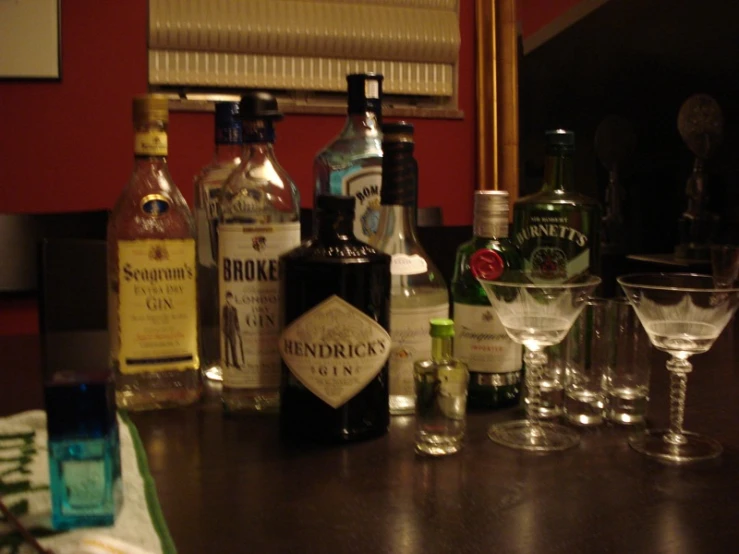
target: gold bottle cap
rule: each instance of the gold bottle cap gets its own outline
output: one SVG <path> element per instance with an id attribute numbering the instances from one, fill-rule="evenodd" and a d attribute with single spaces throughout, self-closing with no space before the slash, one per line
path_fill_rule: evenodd
<path id="1" fill-rule="evenodd" d="M 135 123 L 142 123 L 155 121 L 168 122 L 168 100 L 167 96 L 159 94 L 151 94 L 133 97 L 133 119 Z"/>

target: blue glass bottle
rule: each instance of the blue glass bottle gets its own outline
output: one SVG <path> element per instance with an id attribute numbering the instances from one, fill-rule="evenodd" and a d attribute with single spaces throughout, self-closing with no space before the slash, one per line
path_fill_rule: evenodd
<path id="1" fill-rule="evenodd" d="M 47 414 L 48 445 L 53 527 L 58 530 L 95 526 L 107 526 L 113 524 L 122 504 L 122 489 L 119 434 L 116 416 L 115 387 L 110 372 L 68 373 L 56 373 L 45 385 L 45 402 Z"/>

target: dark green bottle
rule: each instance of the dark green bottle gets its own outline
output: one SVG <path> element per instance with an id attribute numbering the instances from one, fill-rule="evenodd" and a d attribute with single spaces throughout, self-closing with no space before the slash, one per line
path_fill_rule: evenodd
<path id="1" fill-rule="evenodd" d="M 520 255 L 508 238 L 508 193 L 504 191 L 475 191 L 473 238 L 458 248 L 451 289 L 454 303 L 455 339 L 455 356 L 468 365 L 470 373 L 468 392 L 468 407 L 473 410 L 504 408 L 518 403 L 520 395 L 522 356 L 522 347 L 512 341 L 501 324 L 482 287 L 475 277 L 471 268 L 471 261 L 477 271 L 482 271 L 481 277 L 488 279 L 501 279 L 508 270 L 520 270 L 522 266 Z"/>
<path id="2" fill-rule="evenodd" d="M 558 129 L 546 132 L 546 152 L 544 182 L 541 191 L 520 199 L 514 203 L 513 242 L 520 251 L 524 261 L 524 269 L 531 272 L 536 280 L 562 282 L 582 274 L 599 273 L 599 241 L 600 209 L 597 201 L 573 191 L 574 170 L 573 163 L 575 137 L 572 131 Z"/>

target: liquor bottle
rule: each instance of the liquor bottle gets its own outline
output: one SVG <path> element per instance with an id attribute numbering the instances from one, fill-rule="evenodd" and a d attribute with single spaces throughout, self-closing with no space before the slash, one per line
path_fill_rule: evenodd
<path id="1" fill-rule="evenodd" d="M 216 102 L 215 107 L 215 149 L 212 161 L 195 177 L 195 208 L 198 244 L 198 298 L 200 322 L 201 352 L 201 368 L 203 375 L 207 378 L 218 381 L 222 381 L 222 370 L 220 364 L 220 340 L 218 300 L 218 274 L 216 254 L 217 242 L 218 203 L 222 186 L 225 180 L 241 162 L 242 137 L 238 102 Z"/>
<path id="2" fill-rule="evenodd" d="M 133 98 L 133 115 L 135 130 L 135 158 L 132 176 L 116 203 L 108 223 L 109 326 L 112 364 L 115 374 L 118 408 L 134 410 L 159 408 L 192 403 L 199 398 L 201 387 L 199 370 L 195 224 L 187 203 L 171 178 L 167 164 L 168 99 L 163 95 L 150 95 Z"/>
<path id="3" fill-rule="evenodd" d="M 280 349 L 282 368 L 280 425 L 283 436 L 296 441 L 335 443 L 365 439 L 385 434 L 389 424 L 388 393 L 388 360 L 392 342 L 388 333 L 390 301 L 390 257 L 355 238 L 353 232 L 355 201 L 352 197 L 320 195 L 316 201 L 317 225 L 312 238 L 280 258 L 282 306 Z"/>
<path id="4" fill-rule="evenodd" d="M 379 218 L 382 156 L 380 125 L 381 120 L 382 84 L 383 78 L 381 74 L 351 74 L 347 76 L 348 90 L 348 116 L 344 127 L 340 134 L 316 156 L 314 163 L 315 198 L 322 194 L 353 196 L 356 200 L 354 234 L 358 239 L 367 242 L 377 230 Z"/>
<path id="5" fill-rule="evenodd" d="M 469 373 L 466 364 L 453 356 L 452 343 L 455 333 L 455 323 L 448 319 L 431 319 L 430 324 L 430 336 L 432 340 L 432 353 L 430 359 L 419 360 L 414 363 L 414 371 L 416 402 L 416 432 L 415 449 L 417 453 L 435 456 L 451 454 L 457 452 L 462 446 L 466 423 L 466 404 L 468 391 Z"/>
<path id="6" fill-rule="evenodd" d="M 300 244 L 299 193 L 294 183 L 276 159 L 273 147 L 275 139 L 274 123 L 282 117 L 275 98 L 267 92 L 249 92 L 240 99 L 240 115 L 243 121 L 242 134 L 243 146 L 241 163 L 224 182 L 219 203 L 218 244 L 219 299 L 221 336 L 221 366 L 223 370 L 223 404 L 226 411 L 273 411 L 279 407 L 280 361 L 278 346 L 279 329 L 278 320 L 280 299 L 278 265 L 278 256 Z"/>
<path id="7" fill-rule="evenodd" d="M 573 191 L 573 160 L 575 141 L 574 132 L 559 129 L 546 132 L 546 152 L 544 182 L 539 192 L 520 199 L 514 203 L 514 243 L 523 255 L 524 269 L 531 272 L 536 280 L 561 282 L 585 273 L 598 273 L 599 256 L 599 227 L 600 223 L 599 206 L 596 201 Z"/>
<path id="8" fill-rule="evenodd" d="M 391 294 L 390 325 L 392 341 L 392 350 L 389 363 L 390 387 L 390 414 L 413 414 L 415 401 L 413 363 L 417 359 L 427 359 L 431 354 L 431 340 L 428 333 L 428 321 L 433 318 L 447 318 L 449 314 L 449 297 L 447 288 L 441 275 L 420 244 L 417 236 L 416 217 L 418 174 L 414 152 L 413 125 L 403 122 L 382 125 L 383 143 L 381 205 L 378 231 L 369 243 L 379 250 L 391 255 Z"/>
<path id="9" fill-rule="evenodd" d="M 494 280 L 504 276 L 506 271 L 522 269 L 522 262 L 519 252 L 508 239 L 508 193 L 504 191 L 475 191 L 474 202 L 473 239 L 459 246 L 457 251 L 452 282 L 453 311 L 456 328 L 455 355 L 468 366 L 470 374 L 468 405 L 472 409 L 494 409 L 506 407 L 516 404 L 520 398 L 522 347 L 510 339 L 471 268 L 471 260 L 477 262 L 476 266 L 484 279 Z"/>

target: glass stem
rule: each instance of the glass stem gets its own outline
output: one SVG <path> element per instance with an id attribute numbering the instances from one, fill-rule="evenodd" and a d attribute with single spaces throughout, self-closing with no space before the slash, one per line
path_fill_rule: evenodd
<path id="1" fill-rule="evenodd" d="M 665 437 L 666 442 L 676 445 L 686 444 L 687 440 L 683 433 L 684 414 L 687 385 L 687 375 L 692 369 L 692 365 L 685 359 L 673 357 L 665 363 L 667 368 L 671 373 L 670 406 L 670 431 Z"/>
<path id="2" fill-rule="evenodd" d="M 538 427 L 540 418 L 541 396 L 541 391 L 540 384 L 542 368 L 547 362 L 547 355 L 540 350 L 530 350 L 527 346 L 524 358 L 526 366 L 526 386 L 528 399 L 527 408 L 527 414 L 528 420 L 532 427 Z"/>

